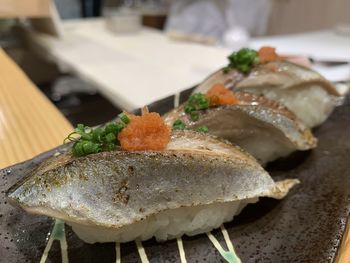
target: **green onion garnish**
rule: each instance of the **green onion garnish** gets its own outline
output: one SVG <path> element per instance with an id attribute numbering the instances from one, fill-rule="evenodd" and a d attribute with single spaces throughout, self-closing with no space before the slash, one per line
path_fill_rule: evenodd
<path id="1" fill-rule="evenodd" d="M 192 95 L 191 95 L 188 100 L 188 104 L 186 105 L 192 106 L 194 109 L 199 110 L 206 109 L 209 107 L 210 103 L 209 99 L 203 94 L 201 93 L 196 93 Z"/>
<path id="2" fill-rule="evenodd" d="M 73 155 L 78 157 L 86 155 L 103 151 L 110 151 L 115 149 L 119 143 L 118 138 L 117 140 L 118 133 L 122 131 L 130 121 L 130 120 L 126 114 L 123 113 L 118 115 L 120 121 L 108 123 L 104 127 L 91 128 L 82 124 L 78 124 L 73 133 L 69 134 L 67 138 L 63 142 L 72 141 L 74 142 L 72 149 Z M 77 138 L 75 135 L 81 136 Z"/>
<path id="3" fill-rule="evenodd" d="M 190 115 L 191 119 L 191 120 L 196 121 L 199 119 L 199 110 L 204 110 L 210 107 L 210 101 L 204 94 L 198 93 L 197 93 L 190 96 L 186 104 L 184 109 L 186 113 Z"/>
<path id="4" fill-rule="evenodd" d="M 89 141 L 81 140 L 79 140 L 75 142 L 72 149 L 73 153 L 73 155 L 78 156 L 82 156 L 93 153 L 96 153 L 102 150 L 101 149 L 100 144 Z"/>
<path id="5" fill-rule="evenodd" d="M 178 119 L 179 120 L 177 120 L 173 123 L 172 128 L 174 130 L 184 130 L 186 127 L 185 123 L 182 121 Z"/>
<path id="6" fill-rule="evenodd" d="M 199 118 L 199 112 L 197 111 L 192 111 L 190 114 L 190 116 L 193 121 L 197 121 Z"/>
<path id="7" fill-rule="evenodd" d="M 118 116 L 123 123 L 128 124 L 130 121 L 129 117 L 123 112 L 124 113 L 119 114 Z"/>
<path id="8" fill-rule="evenodd" d="M 223 69 L 223 73 L 228 73 L 230 70 L 234 68 L 241 72 L 245 74 L 249 72 L 253 66 L 258 64 L 259 63 L 259 59 L 257 51 L 247 48 L 243 48 L 236 52 L 233 52 L 228 58 L 229 62 L 228 66 Z"/>
<path id="9" fill-rule="evenodd" d="M 209 131 L 208 127 L 204 125 L 199 127 L 196 129 L 197 132 L 208 133 Z"/>

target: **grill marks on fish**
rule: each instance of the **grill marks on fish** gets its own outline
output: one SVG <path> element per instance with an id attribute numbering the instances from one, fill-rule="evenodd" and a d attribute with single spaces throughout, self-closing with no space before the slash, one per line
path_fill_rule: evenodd
<path id="1" fill-rule="evenodd" d="M 118 203 L 120 202 L 126 204 L 128 203 L 130 196 L 126 193 L 128 189 L 128 182 L 129 181 L 125 180 L 121 182 L 121 186 L 119 188 L 117 192 L 114 196 L 113 198 L 113 202 Z M 129 167 L 130 169 L 130 166 Z"/>

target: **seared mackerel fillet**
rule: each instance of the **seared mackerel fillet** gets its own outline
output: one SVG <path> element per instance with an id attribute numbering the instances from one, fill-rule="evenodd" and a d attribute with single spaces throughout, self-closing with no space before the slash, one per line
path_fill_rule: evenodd
<path id="1" fill-rule="evenodd" d="M 178 107 L 163 116 L 166 123 L 171 126 L 177 119 L 182 120 L 188 129 L 195 129 L 203 125 L 207 126 L 210 134 L 229 140 L 230 142 L 240 146 L 254 156 L 262 164 L 287 155 L 296 150 L 308 150 L 317 146 L 317 139 L 313 136 L 311 131 L 301 122 L 296 117 L 296 116 L 285 107 L 262 96 L 246 93 L 234 93 L 239 100 L 239 104 L 211 107 L 206 110 L 201 111 L 197 121 L 192 121 L 190 117 L 184 112 L 184 104 Z"/>
<path id="2" fill-rule="evenodd" d="M 239 148 L 210 136 L 189 131 L 173 132 L 171 141 L 165 151 L 130 152 L 119 150 L 99 153 L 77 158 L 73 157 L 69 152 L 50 158 L 9 190 L 8 196 L 11 201 L 29 212 L 46 215 L 61 219 L 69 223 L 117 229 L 134 223 L 161 212 L 182 207 L 188 207 L 241 200 L 262 196 L 281 198 L 286 194 L 291 186 L 295 184 L 297 180 L 285 181 L 276 184 L 265 170 L 248 154 Z"/>
<path id="3" fill-rule="evenodd" d="M 194 91 L 194 93 L 198 92 L 205 93 L 214 85 L 219 83 L 224 85 L 228 88 L 237 91 L 249 90 L 252 88 L 266 88 L 266 87 L 283 89 L 296 88 L 315 85 L 322 87 L 328 93 L 332 95 L 338 96 L 340 95 L 335 86 L 318 73 L 312 69 L 286 61 L 275 61 L 255 66 L 249 74 L 244 74 L 232 68 L 227 74 L 221 69 L 212 74 L 199 85 Z"/>

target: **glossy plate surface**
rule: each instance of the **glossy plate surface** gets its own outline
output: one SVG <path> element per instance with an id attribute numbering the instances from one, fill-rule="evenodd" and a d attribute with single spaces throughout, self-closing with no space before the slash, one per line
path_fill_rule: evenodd
<path id="1" fill-rule="evenodd" d="M 296 153 L 286 159 L 270 164 L 267 169 L 275 179 L 290 178 L 300 178 L 301 184 L 295 187 L 285 199 L 279 201 L 265 198 L 256 203 L 245 208 L 239 216 L 225 226 L 238 255 L 245 262 L 334 262 L 345 227 L 350 207 L 350 102 L 349 97 L 343 105 L 338 107 L 324 125 L 315 130 L 315 134 L 319 139 L 319 146 L 313 151 Z M 44 153 L 31 160 L 21 163 L 0 171 L 0 262 L 39 262 L 47 243 L 54 221 L 46 217 L 29 215 L 7 203 L 5 196 L 7 189 L 30 171 L 39 163 L 56 152 L 64 150 L 63 146 L 48 152 Z M 65 236 L 67 241 L 69 262 L 116 262 L 116 249 L 114 243 L 90 245 L 83 242 L 66 226 Z M 187 262 L 226 262 L 205 234 L 192 237 L 182 237 Z M 176 240 L 160 243 L 151 240 L 142 243 L 150 262 L 180 262 L 179 248 Z M 141 262 L 135 242 L 121 244 L 121 262 Z M 174 95 L 150 105 L 150 110 L 164 113 L 174 106 Z M 54 241 L 46 262 L 62 262 L 60 242 Z M 213 234 L 226 250 L 226 245 L 221 231 L 215 230 Z M 189 96 L 190 90 L 181 93 L 180 102 Z"/>

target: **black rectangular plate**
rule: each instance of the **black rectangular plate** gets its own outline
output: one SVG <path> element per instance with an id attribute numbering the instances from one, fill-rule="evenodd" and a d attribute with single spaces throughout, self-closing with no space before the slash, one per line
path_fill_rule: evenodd
<path id="1" fill-rule="evenodd" d="M 301 182 L 282 200 L 263 198 L 256 204 L 248 205 L 234 221 L 225 225 L 238 255 L 245 262 L 334 262 L 346 224 L 349 212 L 350 186 L 350 139 L 350 101 L 348 97 L 344 104 L 336 109 L 331 116 L 322 126 L 314 131 L 319 140 L 319 146 L 311 152 L 298 152 L 285 159 L 270 164 L 267 169 L 275 179 L 298 178 Z M 43 216 L 30 215 L 6 202 L 5 192 L 8 188 L 34 168 L 38 164 L 56 152 L 61 151 L 65 147 L 59 147 L 34 158 L 0 171 L 0 262 L 39 262 L 47 242 L 48 235 L 53 225 L 53 220 Z M 68 256 L 70 262 L 115 262 L 115 247 L 113 243 L 91 245 L 83 242 L 66 226 L 66 236 L 68 244 Z M 193 237 L 184 237 L 183 241 L 187 262 L 226 262 L 204 234 Z M 176 241 L 161 243 L 151 240 L 143 243 L 150 262 L 181 262 Z M 141 262 L 134 242 L 121 245 L 122 262 Z M 174 95 L 149 105 L 150 110 L 164 113 L 174 106 Z M 46 262 L 61 262 L 59 241 L 55 241 Z M 216 230 L 212 233 L 224 245 L 222 233 Z M 180 101 L 184 101 L 190 93 L 188 89 L 181 94 Z"/>

